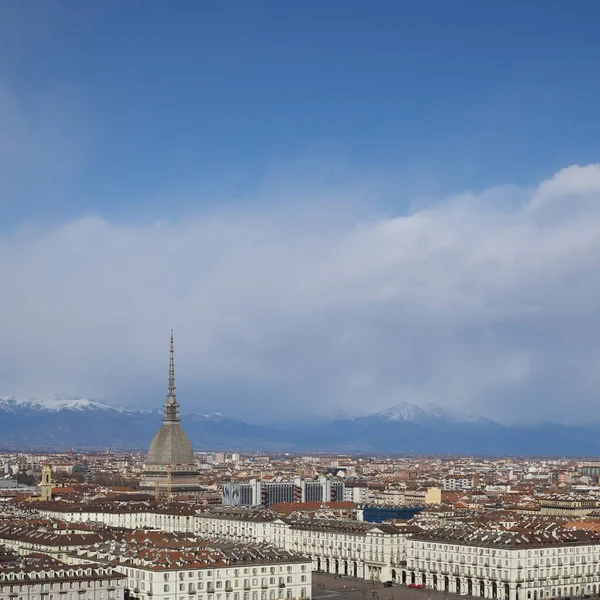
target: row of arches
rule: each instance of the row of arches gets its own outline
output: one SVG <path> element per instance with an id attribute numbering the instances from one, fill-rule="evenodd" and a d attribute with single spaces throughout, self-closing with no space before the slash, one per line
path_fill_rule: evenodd
<path id="1" fill-rule="evenodd" d="M 321 571 L 338 575 L 357 577 L 363 577 L 362 568 L 359 569 L 359 565 L 357 561 L 352 561 L 326 557 L 327 558 L 316 557 L 316 567 L 317 571 Z"/>
<path id="2" fill-rule="evenodd" d="M 418 584 L 438 590 L 461 595 L 475 596 L 495 600 L 542 600 L 546 598 L 558 598 L 575 597 L 583 595 L 595 595 L 600 592 L 600 584 L 594 584 L 556 587 L 545 589 L 523 589 L 520 583 L 514 589 L 514 596 L 511 597 L 511 589 L 508 583 L 500 584 L 494 581 L 488 581 L 472 578 L 465 579 L 460 577 L 431 575 L 429 581 L 426 574 L 419 575 L 413 572 L 402 571 L 398 579 L 396 570 L 392 570 L 392 580 L 404 584 Z"/>

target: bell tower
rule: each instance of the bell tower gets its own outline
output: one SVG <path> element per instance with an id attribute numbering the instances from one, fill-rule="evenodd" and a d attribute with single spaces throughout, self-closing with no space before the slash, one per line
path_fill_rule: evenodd
<path id="1" fill-rule="evenodd" d="M 52 474 L 51 467 L 48 461 L 45 461 L 42 468 L 42 477 L 40 485 L 41 493 L 41 500 L 48 501 L 52 499 Z"/>

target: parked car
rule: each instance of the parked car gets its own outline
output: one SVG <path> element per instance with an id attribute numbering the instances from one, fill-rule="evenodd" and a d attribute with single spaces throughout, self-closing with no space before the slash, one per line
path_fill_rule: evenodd
<path id="1" fill-rule="evenodd" d="M 422 584 L 417 584 L 416 587 L 418 589 L 423 589 L 424 587 L 424 585 Z"/>
<path id="2" fill-rule="evenodd" d="M 418 586 L 414 583 L 411 583 L 407 586 L 410 588 L 415 588 Z"/>
<path id="3" fill-rule="evenodd" d="M 392 587 L 393 584 L 392 581 L 386 581 L 383 583 L 383 587 L 389 588 Z"/>

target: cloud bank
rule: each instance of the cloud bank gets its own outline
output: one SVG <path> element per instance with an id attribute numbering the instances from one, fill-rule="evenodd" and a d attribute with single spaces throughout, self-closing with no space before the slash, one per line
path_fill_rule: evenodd
<path id="1" fill-rule="evenodd" d="M 169 329 L 176 329 L 178 391 L 185 409 L 218 410 L 229 416 L 259 420 L 304 414 L 366 414 L 401 402 L 434 403 L 509 421 L 600 419 L 600 165 L 566 167 L 530 191 L 510 186 L 446 198 L 399 216 L 349 219 L 341 203 L 301 198 L 312 210 L 310 219 L 302 211 L 233 209 L 194 215 L 180 221 L 139 225 L 108 222 L 101 218 L 82 218 L 50 227 L 26 226 L 0 237 L 0 312 L 3 324 L 0 330 L 0 393 L 23 395 L 61 392 L 150 407 L 161 405 L 166 381 Z"/>

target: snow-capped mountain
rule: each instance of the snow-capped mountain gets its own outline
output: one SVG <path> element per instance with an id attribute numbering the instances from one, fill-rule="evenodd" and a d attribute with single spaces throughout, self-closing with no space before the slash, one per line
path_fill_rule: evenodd
<path id="1" fill-rule="evenodd" d="M 406 402 L 403 402 L 374 415 L 385 420 L 398 421 L 425 422 L 431 420 L 443 419 L 450 422 L 464 423 L 485 420 L 483 417 L 460 411 L 443 407 L 434 403 L 430 403 L 423 405 L 417 405 Z"/>
<path id="2" fill-rule="evenodd" d="M 117 411 L 121 410 L 107 404 L 85 398 L 75 398 L 60 394 L 53 395 L 47 395 L 25 399 L 19 399 L 13 396 L 7 397 L 0 397 L 0 411 L 10 412 L 14 412 L 26 410 L 50 411 L 73 410 L 79 411 L 96 410 L 108 410 Z"/>
<path id="3" fill-rule="evenodd" d="M 57 394 L 24 399 L 8 396 L 0 396 L 0 448 L 131 448 L 146 449 L 161 424 L 162 406 L 152 410 L 144 410 L 129 406 L 122 408 L 86 398 L 76 398 Z M 272 448 L 272 440 L 283 449 L 290 449 L 289 435 L 278 432 L 272 435 L 267 429 L 225 417 L 219 413 L 205 414 L 190 413 L 182 415 L 183 425 L 194 447 L 198 449 L 247 448 Z"/>
<path id="4" fill-rule="evenodd" d="M 566 455 L 591 456 L 600 454 L 600 425 L 563 426 L 558 424 L 542 423 L 526 426 L 507 426 L 487 419 L 459 413 L 433 405 L 420 406 L 404 403 L 373 415 L 324 419 L 295 419 L 272 426 L 253 425 L 215 413 L 210 414 L 190 413 L 182 415 L 182 424 L 195 449 L 264 450 L 273 452 L 314 451 L 370 453 L 431 454 Z M 99 448 L 146 449 L 161 423 L 161 409 L 141 410 L 130 406 L 120 409 L 96 400 L 52 395 L 26 400 L 0 396 L 0 448 L 26 449 Z"/>

